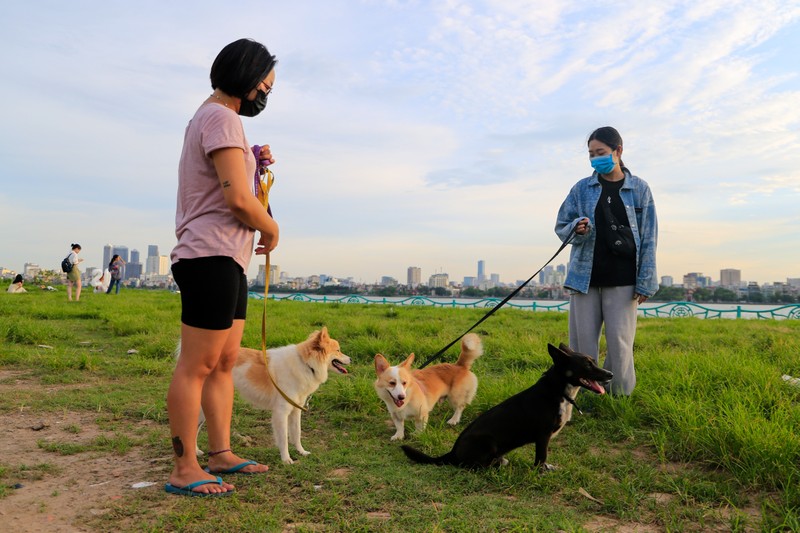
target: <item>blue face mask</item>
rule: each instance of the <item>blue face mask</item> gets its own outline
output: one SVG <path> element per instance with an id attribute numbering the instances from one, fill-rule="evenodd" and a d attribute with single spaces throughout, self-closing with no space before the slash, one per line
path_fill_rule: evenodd
<path id="1" fill-rule="evenodd" d="M 612 172 L 615 166 L 612 154 L 607 154 L 609 155 L 595 157 L 590 159 L 591 166 L 600 174 L 608 174 Z"/>

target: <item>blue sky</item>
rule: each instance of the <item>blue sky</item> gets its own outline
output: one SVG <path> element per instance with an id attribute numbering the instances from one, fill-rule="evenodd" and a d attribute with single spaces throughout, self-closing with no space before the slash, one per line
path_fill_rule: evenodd
<path id="1" fill-rule="evenodd" d="M 408 266 L 421 266 L 423 277 L 445 271 L 455 280 L 475 274 L 478 259 L 504 282 L 527 278 L 559 247 L 553 229 L 557 209 L 574 182 L 590 173 L 585 139 L 596 126 L 613 125 L 623 134 L 625 163 L 652 186 L 660 222 L 658 272 L 679 280 L 686 272 L 702 272 L 718 280 L 720 268 L 741 268 L 743 279 L 765 283 L 800 276 L 800 87 L 796 50 L 800 49 L 800 2 L 666 1 L 655 2 L 447 1 L 202 2 L 12 2 L 0 18 L 0 177 L 0 266 L 21 271 L 25 261 L 56 269 L 71 242 L 81 242 L 87 266 L 100 265 L 105 243 L 125 245 L 144 254 L 151 243 L 167 255 L 173 246 L 177 163 L 186 122 L 210 92 L 208 70 L 219 49 L 240 36 L 262 41 L 279 59 L 275 89 L 263 114 L 243 121 L 250 142 L 271 145 L 277 161 L 271 198 L 282 240 L 271 261 L 295 277 L 322 273 L 373 282 L 386 274 L 404 281 Z"/>

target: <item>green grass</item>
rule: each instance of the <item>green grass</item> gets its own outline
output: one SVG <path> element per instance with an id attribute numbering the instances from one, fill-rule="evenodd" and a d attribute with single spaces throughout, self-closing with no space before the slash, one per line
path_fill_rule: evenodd
<path id="1" fill-rule="evenodd" d="M 111 512 L 81 522 L 98 530 L 281 531 L 291 524 L 298 531 L 575 531 L 636 525 L 671 531 L 731 530 L 800 531 L 800 390 L 781 381 L 781 374 L 800 376 L 800 321 L 717 320 L 640 318 L 635 351 L 638 385 L 630 399 L 579 395 L 578 404 L 585 409 L 551 444 L 549 459 L 561 468 L 542 476 L 534 467 L 533 446 L 512 451 L 508 467 L 477 472 L 410 464 L 389 437 L 393 434 L 385 407 L 372 389 L 374 353 L 383 353 L 394 363 L 414 351 L 418 365 L 484 315 L 485 310 L 269 301 L 268 306 L 268 345 L 295 343 L 325 324 L 353 361 L 349 377 L 333 376 L 312 398 L 310 412 L 303 417 L 304 445 L 313 455 L 283 466 L 273 445 L 268 415 L 236 400 L 233 443 L 242 454 L 272 465 L 268 476 L 238 477 L 236 497 L 213 501 L 168 497 L 158 488 L 126 493 L 123 501 L 106 503 Z M 25 409 L 32 413 L 93 413 L 102 435 L 83 440 L 80 425 L 66 426 L 59 437 L 38 444 L 53 457 L 51 465 L 17 466 L 11 457 L 0 457 L 0 498 L 8 497 L 10 485 L 55 473 L 58 457 L 83 453 L 123 455 L 136 451 L 166 480 L 171 453 L 164 401 L 173 366 L 172 353 L 179 334 L 180 297 L 168 292 L 127 290 L 115 296 L 89 294 L 79 303 L 67 303 L 63 292 L 23 294 L 0 298 L 0 387 L 7 391 L 21 375 L 28 384 L 0 397 L 0 414 Z M 458 429 L 444 423 L 451 414 L 445 404 L 434 409 L 427 431 L 416 435 L 409 424 L 407 442 L 431 453 L 441 453 L 450 448 L 460 429 L 482 411 L 535 382 L 550 363 L 545 344 L 567 341 L 567 315 L 503 309 L 478 327 L 486 352 L 473 366 L 480 382 L 478 394 Z M 243 345 L 259 347 L 261 302 L 252 301 Z"/>

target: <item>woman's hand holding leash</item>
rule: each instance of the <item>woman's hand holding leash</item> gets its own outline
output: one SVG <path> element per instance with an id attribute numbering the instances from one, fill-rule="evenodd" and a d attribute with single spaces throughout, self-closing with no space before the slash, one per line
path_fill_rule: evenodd
<path id="1" fill-rule="evenodd" d="M 589 224 L 590 222 L 588 218 L 582 218 L 576 226 L 575 231 L 576 235 L 586 235 L 589 231 Z"/>
<path id="2" fill-rule="evenodd" d="M 257 156 L 258 160 L 259 168 L 268 166 L 274 163 L 275 161 L 271 153 L 270 146 L 268 145 L 261 145 L 260 150 Z"/>
<path id="3" fill-rule="evenodd" d="M 262 233 L 261 234 L 255 250 L 255 255 L 266 255 L 277 247 L 278 241 L 278 235 L 277 230 L 274 236 L 269 236 Z"/>

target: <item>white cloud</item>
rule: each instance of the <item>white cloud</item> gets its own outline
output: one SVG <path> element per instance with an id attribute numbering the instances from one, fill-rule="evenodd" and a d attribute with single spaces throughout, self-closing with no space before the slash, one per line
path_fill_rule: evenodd
<path id="1" fill-rule="evenodd" d="M 294 274 L 330 273 L 372 279 L 388 273 L 402 279 L 409 264 L 448 271 L 454 276 L 470 275 L 478 258 L 487 260 L 507 280 L 524 278 L 559 245 L 551 230 L 556 209 L 573 183 L 588 173 L 585 140 L 592 128 L 616 125 L 625 139 L 625 161 L 653 187 L 663 228 L 659 271 L 678 277 L 685 271 L 746 265 L 758 280 L 779 279 L 799 260 L 800 239 L 790 232 L 775 243 L 768 236 L 796 220 L 800 194 L 795 177 L 800 164 L 800 86 L 792 53 L 781 52 L 797 31 L 800 5 L 780 0 L 595 4 L 515 0 L 423 2 L 411 1 L 301 2 L 265 6 L 256 2 L 235 2 L 222 14 L 213 3 L 199 0 L 190 12 L 170 3 L 120 4 L 91 2 L 80 11 L 53 1 L 40 7 L 12 4 L 0 24 L 0 45 L 17 52 L 0 56 L 0 67 L 14 82 L 0 87 L 0 112 L 9 126 L 1 130 L 4 242 L 14 243 L 0 254 L 0 265 L 18 268 L 27 260 L 43 261 L 78 237 L 90 248 L 112 242 L 135 248 L 155 243 L 171 249 L 176 167 L 185 124 L 208 92 L 208 69 L 219 47 L 242 35 L 264 40 L 279 59 L 276 90 L 263 117 L 244 122 L 250 141 L 271 144 L 276 155 L 274 201 L 283 236 L 278 255 Z M 74 211 L 71 227 L 52 228 Z"/>

